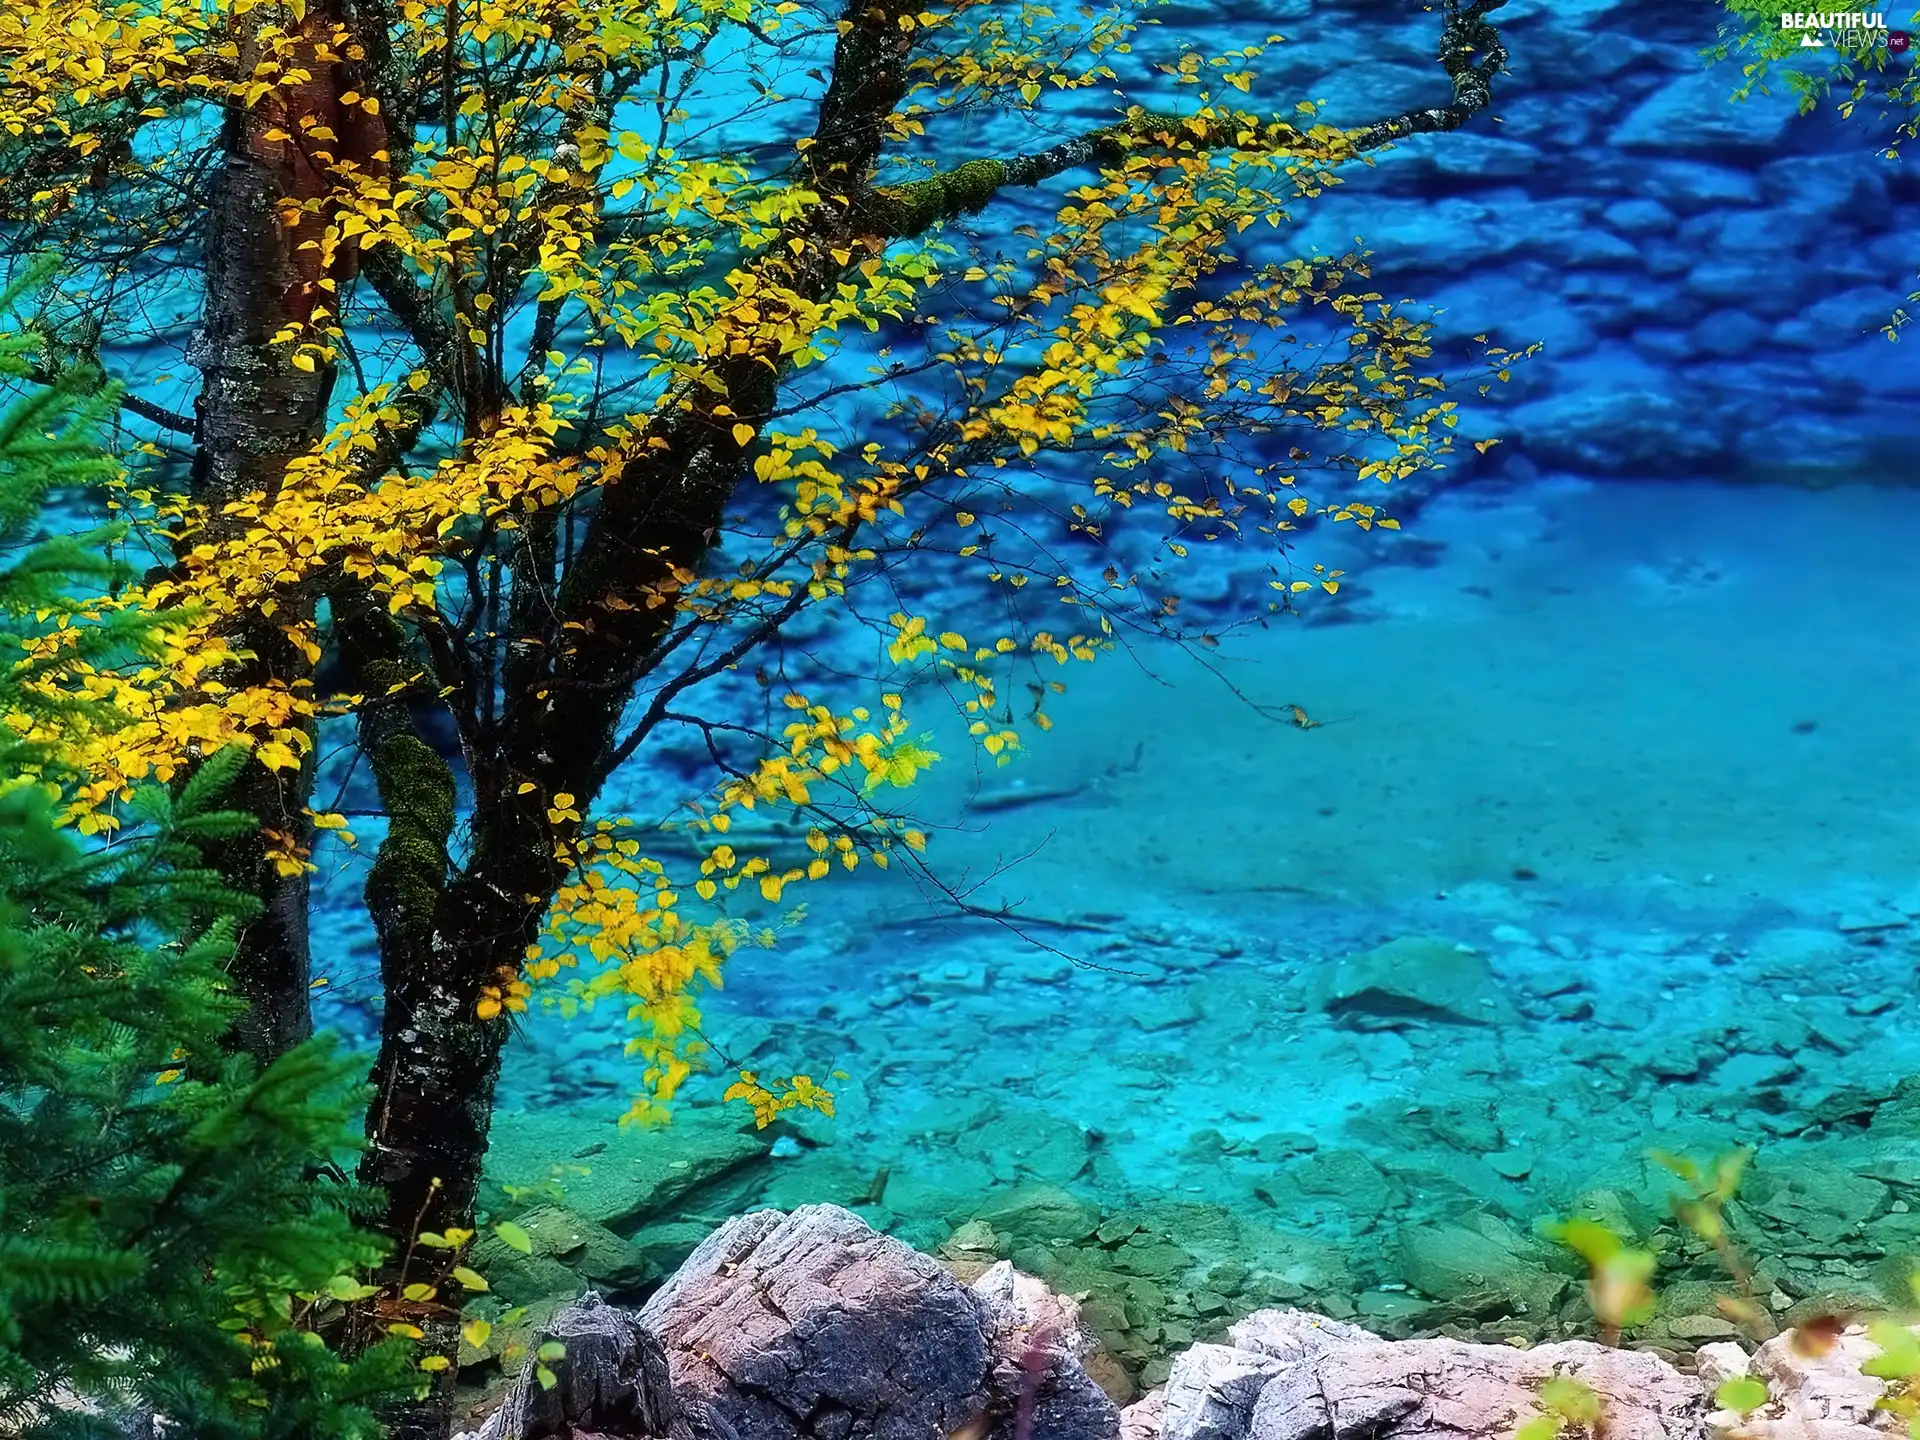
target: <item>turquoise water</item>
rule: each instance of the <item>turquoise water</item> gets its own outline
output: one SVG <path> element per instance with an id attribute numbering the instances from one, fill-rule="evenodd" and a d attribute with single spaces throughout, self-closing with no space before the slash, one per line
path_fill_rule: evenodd
<path id="1" fill-rule="evenodd" d="M 798 1152 L 762 1167 L 758 1198 L 858 1200 L 889 1169 L 876 1218 L 931 1246 L 998 1193 L 1044 1182 L 1121 1216 L 1179 1199 L 1262 1226 L 1262 1235 L 1208 1236 L 1222 1252 L 1293 1255 L 1292 1284 L 1389 1318 L 1406 1304 L 1406 1231 L 1493 1218 L 1519 1235 L 1602 1188 L 1658 1206 L 1672 1186 L 1645 1157 L 1654 1145 L 1701 1155 L 1757 1144 L 1760 1176 L 1872 1177 L 1884 1215 L 1920 1173 L 1910 1139 L 1871 1136 L 1863 1126 L 1912 1066 L 1913 920 L 1920 917 L 1920 775 L 1910 717 L 1920 696 L 1919 632 L 1906 558 L 1920 503 L 1912 491 L 1561 482 L 1447 496 L 1320 615 L 1343 623 L 1290 623 L 1196 662 L 1151 651 L 1104 661 L 1059 703 L 1056 731 L 1007 769 L 952 766 L 930 781 L 939 871 L 994 878 L 972 898 L 1019 921 L 948 920 L 910 879 L 814 886 L 807 923 L 776 951 L 742 951 L 708 1013 L 715 1044 L 745 1064 L 843 1072 L 835 1121 L 802 1125 Z M 612 1032 L 542 1024 L 512 1062 L 509 1100 L 542 1114 L 612 1115 L 623 1098 Z M 1409 936 L 1473 948 L 1479 974 L 1409 993 L 1449 1002 L 1447 1014 L 1342 1009 L 1331 990 L 1343 958 Z M 1830 1258 L 1842 1266 L 1881 1258 L 1891 1242 L 1855 1228 Z M 1304 732 L 1258 709 L 1296 703 L 1328 723 Z"/>

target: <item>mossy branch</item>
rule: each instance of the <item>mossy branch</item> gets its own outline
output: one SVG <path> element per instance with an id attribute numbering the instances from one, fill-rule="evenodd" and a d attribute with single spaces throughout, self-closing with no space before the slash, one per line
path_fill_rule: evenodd
<path id="1" fill-rule="evenodd" d="M 1141 111 L 1121 121 L 1032 154 L 1001 160 L 973 160 L 919 182 L 874 188 L 861 206 L 860 221 L 870 233 L 894 239 L 910 239 L 945 221 L 982 210 L 1003 188 L 1035 185 L 1072 170 L 1120 166 L 1131 156 L 1160 154 L 1169 158 L 1221 150 L 1263 154 L 1308 153 L 1306 136 L 1286 122 L 1251 123 L 1236 115 L 1207 119 Z M 1313 141 L 1313 154 L 1361 154 L 1415 134 L 1444 132 L 1460 128 L 1491 103 L 1493 80 L 1507 64 L 1508 52 L 1488 15 L 1506 0 L 1445 0 L 1445 18 L 1438 58 L 1452 85 L 1454 99 L 1447 105 L 1412 110 L 1344 132 L 1331 144 Z"/>

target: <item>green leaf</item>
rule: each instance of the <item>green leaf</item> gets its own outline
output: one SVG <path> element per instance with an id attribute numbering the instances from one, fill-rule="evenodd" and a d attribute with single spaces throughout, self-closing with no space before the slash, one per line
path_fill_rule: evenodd
<path id="1" fill-rule="evenodd" d="M 1881 1349 L 1881 1353 L 1868 1359 L 1860 1367 L 1863 1373 L 1880 1379 L 1897 1380 L 1920 1374 L 1920 1339 L 1903 1325 L 1892 1321 L 1881 1321 L 1869 1326 L 1868 1338 Z"/>
<path id="2" fill-rule="evenodd" d="M 557 1377 L 553 1371 L 544 1365 L 537 1365 L 535 1371 L 535 1378 L 544 1391 L 552 1389 L 557 1382 Z"/>
<path id="3" fill-rule="evenodd" d="M 1770 1397 L 1765 1382 L 1757 1377 L 1741 1376 L 1728 1379 L 1715 1390 L 1715 1401 L 1720 1408 L 1744 1415 L 1766 1403 Z"/>
<path id="4" fill-rule="evenodd" d="M 477 1272 L 467 1266 L 455 1266 L 450 1273 L 452 1278 L 471 1291 L 487 1291 L 489 1287 L 487 1280 Z"/>
<path id="5" fill-rule="evenodd" d="M 376 1293 L 376 1287 L 356 1282 L 348 1275 L 335 1275 L 328 1280 L 324 1288 L 326 1293 L 335 1299 L 344 1302 L 352 1302 L 367 1298 Z"/>
<path id="6" fill-rule="evenodd" d="M 1521 1424 L 1514 1433 L 1514 1440 L 1555 1440 L 1559 1434 L 1563 1423 L 1558 1416 L 1547 1414 L 1533 1416 Z"/>
<path id="7" fill-rule="evenodd" d="M 524 1255 L 532 1255 L 532 1243 L 530 1238 L 520 1226 L 510 1221 L 500 1221 L 495 1224 L 495 1231 L 500 1240 L 511 1248 Z"/>
<path id="8" fill-rule="evenodd" d="M 549 1340 L 541 1345 L 536 1353 L 536 1358 L 542 1362 L 553 1363 L 564 1359 L 566 1352 L 566 1347 L 562 1342 L 555 1340 Z"/>
<path id="9" fill-rule="evenodd" d="M 1590 1426 L 1599 1420 L 1601 1413 L 1601 1401 L 1596 1392 L 1585 1383 L 1571 1377 L 1555 1376 L 1544 1381 L 1540 1388 L 1541 1400 L 1548 1408 L 1568 1421 Z"/>

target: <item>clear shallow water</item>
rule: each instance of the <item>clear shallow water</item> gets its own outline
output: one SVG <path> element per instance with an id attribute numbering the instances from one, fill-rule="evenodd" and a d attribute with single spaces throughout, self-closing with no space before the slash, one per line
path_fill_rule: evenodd
<path id="1" fill-rule="evenodd" d="M 1534 1222 L 1606 1192 L 1654 1217 L 1673 1186 L 1645 1158 L 1654 1145 L 1701 1155 L 1758 1144 L 1752 1241 L 1810 1269 L 1767 1272 L 1786 1301 L 1831 1284 L 1861 1284 L 1901 1244 L 1920 1153 L 1885 1103 L 1910 1069 L 1920 891 L 1920 769 L 1911 718 L 1920 699 L 1920 623 L 1908 550 L 1920 513 L 1915 491 L 1541 482 L 1517 490 L 1456 492 L 1350 565 L 1356 583 L 1309 614 L 1226 644 L 1202 665 L 1173 652 L 1136 651 L 1079 672 L 1046 739 L 1005 769 L 972 770 L 959 743 L 927 783 L 936 871 L 959 885 L 1000 871 L 972 901 L 1012 907 L 1020 925 L 934 917 L 947 903 L 905 877 L 812 886 L 807 921 L 776 951 L 742 951 L 707 1010 L 711 1037 L 732 1058 L 778 1072 L 843 1070 L 837 1119 L 802 1122 L 772 1159 L 708 1204 L 858 1201 L 875 1221 L 934 1247 L 972 1215 L 1057 1186 L 1098 1211 L 1160 1227 L 1204 1265 L 1248 1261 L 1274 1295 L 1416 1326 L 1461 1320 L 1418 1237 L 1460 1250 L 1459 1225 L 1529 1266 L 1550 1263 L 1527 1237 Z M 507 1105 L 531 1110 L 559 1149 L 624 1103 L 616 1026 L 537 1021 L 510 1064 Z M 1400 997 L 1452 1006 L 1448 1014 L 1340 1004 L 1343 959 L 1407 938 L 1472 949 L 1466 979 L 1408 980 Z M 739 1123 L 714 1103 L 720 1082 L 698 1082 L 663 1145 L 699 1148 L 710 1129 Z M 1552 1328 L 1563 1299 L 1476 1313 L 1506 1330 Z M 1792 1198 L 1823 1185 L 1870 1197 L 1844 1224 Z M 1297 703 L 1327 724 L 1304 732 L 1257 709 Z M 1151 1281 L 1176 1299 L 1203 1285 L 1196 1269 Z"/>

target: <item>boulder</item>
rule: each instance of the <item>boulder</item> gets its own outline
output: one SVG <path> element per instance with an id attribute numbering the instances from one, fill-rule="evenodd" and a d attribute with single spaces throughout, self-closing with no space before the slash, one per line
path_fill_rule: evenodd
<path id="1" fill-rule="evenodd" d="M 930 1258 L 874 1231 L 850 1212 L 835 1206 L 820 1205 L 737 1216 L 711 1235 L 647 1303 L 641 1318 L 665 1346 L 677 1392 L 707 1401 L 746 1440 L 914 1437 L 949 1434 L 983 1414 L 988 1404 L 989 1329 L 984 1304 Z"/>
<path id="2" fill-rule="evenodd" d="M 1296 1309 L 1280 1308 L 1255 1311 L 1230 1327 L 1230 1338 L 1235 1348 L 1289 1362 L 1313 1358 L 1339 1346 L 1378 1342 L 1380 1337 L 1352 1324 Z"/>
<path id="3" fill-rule="evenodd" d="M 1123 1411 L 1120 1418 L 1120 1440 L 1160 1440 L 1164 1430 L 1165 1408 L 1165 1389 L 1161 1388 L 1151 1391 Z"/>
<path id="4" fill-rule="evenodd" d="M 1409 1227 L 1401 1232 L 1401 1274 L 1408 1283 L 1434 1299 L 1462 1304 L 1482 1313 L 1498 1310 L 1538 1317 L 1550 1314 L 1570 1282 L 1480 1230 L 1455 1224 Z"/>
<path id="5" fill-rule="evenodd" d="M 1292 1366 L 1260 1392 L 1246 1436 L 1254 1440 L 1507 1440 L 1518 1422 L 1539 1411 L 1540 1383 L 1555 1376 L 1571 1376 L 1590 1386 L 1601 1398 L 1609 1440 L 1680 1440 L 1701 1434 L 1709 1405 L 1699 1384 L 1654 1355 L 1612 1349 L 1580 1340 L 1527 1350 L 1446 1340 L 1343 1344 Z"/>
<path id="6" fill-rule="evenodd" d="M 1885 1383 L 1862 1372 L 1861 1365 L 1881 1352 L 1862 1327 L 1848 1327 L 1830 1346 L 1810 1355 L 1794 1330 L 1767 1340 L 1751 1358 L 1749 1372 L 1767 1383 L 1770 1401 L 1751 1414 L 1743 1427 L 1757 1440 L 1796 1440 L 1805 1435 L 1820 1440 L 1846 1440 L 1854 1433 L 1885 1434 L 1881 1428 L 1865 1429 L 1886 1416 L 1875 1408 L 1885 1394 Z"/>
<path id="7" fill-rule="evenodd" d="M 1609 1440 L 1705 1440 L 1709 1401 L 1701 1384 L 1656 1356 L 1575 1341 L 1528 1350 L 1444 1340 L 1386 1341 L 1358 1327 L 1294 1310 L 1255 1311 L 1233 1328 L 1234 1346 L 1198 1345 L 1177 1360 L 1166 1387 L 1129 1408 L 1122 1417 L 1121 1440 L 1509 1440 L 1517 1425 L 1539 1410 L 1539 1386 L 1550 1377 L 1569 1376 L 1586 1383 L 1602 1398 Z"/>
<path id="8" fill-rule="evenodd" d="M 1162 1440 L 1239 1440 L 1247 1434 L 1253 1410 L 1266 1385 L 1288 1370 L 1285 1360 L 1229 1346 L 1199 1343 L 1174 1360 L 1162 1395 Z"/>
<path id="9" fill-rule="evenodd" d="M 675 1390 L 684 1404 L 704 1403 L 743 1440 L 915 1440 L 960 1432 L 989 1440 L 1011 1440 L 1026 1409 L 1032 1440 L 1118 1440 L 1118 1412 L 1079 1363 L 1088 1348 L 1075 1306 L 1005 1264 L 991 1267 L 969 1291 L 935 1261 L 834 1205 L 810 1205 L 788 1212 L 762 1211 L 735 1218 L 709 1237 L 646 1305 L 640 1319 L 663 1343 Z"/>
<path id="10" fill-rule="evenodd" d="M 597 1293 L 589 1293 L 559 1311 L 540 1335 L 540 1345 L 554 1340 L 565 1347 L 565 1355 L 548 1366 L 555 1381 L 542 1385 L 536 1358 L 529 1358 L 500 1405 L 471 1440 L 571 1440 L 583 1433 L 638 1440 L 735 1440 L 733 1430 L 701 1405 L 683 1406 L 673 1390 L 666 1356 L 659 1342 L 631 1312 L 606 1304 Z"/>
<path id="11" fill-rule="evenodd" d="M 1057 1440 L 1120 1440 L 1120 1412 L 1081 1363 L 1096 1347 L 1092 1338 L 1082 1327 L 1077 1303 L 1050 1290 L 1046 1285 L 1002 1260 L 979 1277 L 970 1288 L 981 1301 L 987 1320 L 990 1388 L 1004 1400 L 991 1440 L 1025 1440 L 1028 1435 Z"/>
<path id="12" fill-rule="evenodd" d="M 686 1213 L 696 1198 L 712 1202 L 720 1188 L 748 1180 L 772 1143 L 729 1107 L 686 1107 L 676 1111 L 672 1125 L 652 1129 L 545 1111 L 505 1111 L 492 1122 L 485 1174 L 491 1188 L 537 1193 L 555 1188 L 557 1172 L 566 1209 L 574 1216 L 625 1236 L 658 1217 Z"/>

